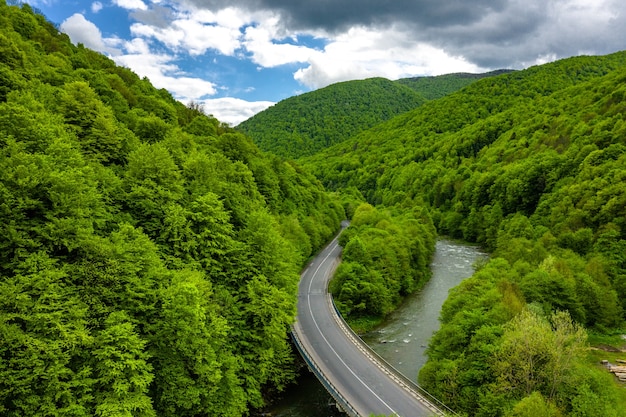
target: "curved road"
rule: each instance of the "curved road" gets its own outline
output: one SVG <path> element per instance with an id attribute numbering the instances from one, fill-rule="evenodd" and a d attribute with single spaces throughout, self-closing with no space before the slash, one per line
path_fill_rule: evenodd
<path id="1" fill-rule="evenodd" d="M 337 316 L 327 291 L 328 282 L 340 260 L 341 248 L 335 238 L 309 265 L 302 275 L 299 287 L 298 314 L 293 330 L 307 355 L 336 389 L 347 401 L 358 415 L 368 417 L 373 414 L 378 415 L 395 415 L 403 417 L 415 417 L 441 415 L 437 408 L 413 391 L 368 352 L 345 327 Z"/>

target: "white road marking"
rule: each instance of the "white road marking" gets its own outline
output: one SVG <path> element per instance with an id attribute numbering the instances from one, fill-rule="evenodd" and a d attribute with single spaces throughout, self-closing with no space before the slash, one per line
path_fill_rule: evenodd
<path id="1" fill-rule="evenodd" d="M 310 297 L 313 281 L 316 277 L 321 267 L 331 255 L 334 249 L 338 246 L 335 239 L 331 243 L 332 247 L 327 255 L 318 266 L 312 276 L 307 293 L 307 299 L 309 312 L 316 327 L 323 339 L 339 360 L 358 381 L 369 391 L 383 404 L 390 410 L 393 415 L 399 415 L 394 410 L 363 381 L 346 363 L 336 351 L 322 332 L 316 320 L 311 307 Z"/>

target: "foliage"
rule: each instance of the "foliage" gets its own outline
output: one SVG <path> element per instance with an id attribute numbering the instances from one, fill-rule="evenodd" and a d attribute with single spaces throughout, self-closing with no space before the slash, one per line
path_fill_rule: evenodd
<path id="1" fill-rule="evenodd" d="M 524 270 L 513 267 L 500 257 L 492 260 L 477 273 L 452 291 L 441 312 L 442 327 L 432 339 L 428 349 L 429 360 L 420 373 L 420 381 L 425 388 L 454 409 L 480 416 L 494 415 L 519 416 L 535 412 L 548 416 L 573 415 L 594 415 L 593 408 L 602 415 L 624 415 L 614 409 L 617 393 L 611 383 L 605 382 L 606 371 L 585 366 L 587 333 L 582 326 L 574 322 L 568 312 L 558 311 L 546 316 L 542 307 L 536 303 L 526 304 L 518 284 L 523 278 Z"/>
<path id="2" fill-rule="evenodd" d="M 395 81 L 379 78 L 336 83 L 321 89 L 286 99 L 245 121 L 238 125 L 237 129 L 249 134 L 261 149 L 286 157 L 298 158 L 312 155 L 335 144 L 340 143 L 361 132 L 391 118 L 420 106 L 428 100 L 436 99 L 461 89 L 479 79 L 493 76 L 507 72 L 506 69 L 483 74 L 451 74 L 433 77 L 423 77 L 402 79 Z"/>
<path id="3" fill-rule="evenodd" d="M 421 105 L 426 99 L 411 89 L 383 78 L 373 78 L 368 80 L 340 82 L 312 92 L 288 98 L 261 112 L 238 125 L 237 129 L 248 134 L 261 149 L 286 157 L 296 158 L 313 154 L 320 150 L 341 142 L 353 135 L 401 113 Z"/>
<path id="4" fill-rule="evenodd" d="M 419 93 L 428 100 L 435 100 L 457 91 L 480 79 L 499 75 L 511 72 L 511 70 L 498 70 L 481 74 L 463 73 L 446 74 L 437 76 L 430 76 L 398 79 L 396 82 L 411 88 Z"/>
<path id="5" fill-rule="evenodd" d="M 611 408 L 617 394 L 611 384 L 602 387 L 600 374 L 576 356 L 564 368 L 556 394 L 545 378 L 534 380 L 523 390 L 512 389 L 490 361 L 512 335 L 508 323 L 529 307 L 540 317 L 551 318 L 555 312 L 565 311 L 574 322 L 599 332 L 623 327 L 626 309 L 624 194 L 626 146 L 624 139 L 626 52 L 600 57 L 576 57 L 475 82 L 461 90 L 389 120 L 302 161 L 329 189 L 357 189 L 370 204 L 394 208 L 398 211 L 427 206 L 438 232 L 482 244 L 496 257 L 473 278 L 452 291 L 442 314 L 442 325 L 429 346 L 429 361 L 420 375 L 426 387 L 458 411 L 474 415 L 528 415 L 532 396 L 548 415 L 591 415 L 593 407 L 608 415 L 623 415 Z M 555 328 L 544 323 L 539 333 L 545 346 L 555 343 Z"/>
<path id="6" fill-rule="evenodd" d="M 295 164 L 261 152 L 248 138 L 205 115 L 196 104 L 187 107 L 102 55 L 73 44 L 26 4 L 20 7 L 0 4 L 0 261 L 0 414 L 7 416 L 151 416 L 242 415 L 263 404 L 265 392 L 282 389 L 294 377 L 292 353 L 287 335 L 295 314 L 298 272 L 309 256 L 334 234 L 345 214 L 339 199 L 326 193 L 318 181 Z"/>
<path id="7" fill-rule="evenodd" d="M 344 247 L 342 261 L 330 285 L 331 292 L 339 309 L 348 320 L 357 320 L 363 317 L 383 317 L 393 310 L 406 295 L 410 294 L 423 285 L 429 277 L 429 266 L 434 246 L 435 230 L 428 216 L 418 209 L 405 213 L 399 214 L 363 203 L 356 209 L 351 224 L 341 235 L 340 242 Z"/>

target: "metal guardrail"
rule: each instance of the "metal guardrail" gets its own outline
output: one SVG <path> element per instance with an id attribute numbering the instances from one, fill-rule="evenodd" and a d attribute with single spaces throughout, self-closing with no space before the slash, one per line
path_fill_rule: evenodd
<path id="1" fill-rule="evenodd" d="M 414 393 L 415 397 L 437 415 L 441 416 L 454 415 L 459 415 L 415 382 L 403 374 L 365 343 L 361 337 L 352 330 L 345 320 L 334 302 L 332 295 L 328 293 L 328 301 L 335 312 L 335 320 L 342 329 L 361 349 L 372 361 L 377 362 L 382 369 L 389 374 L 393 374 L 394 379 L 407 390 Z"/>
<path id="2" fill-rule="evenodd" d="M 337 308 L 331 295 L 326 287 L 327 300 L 331 307 L 331 311 L 334 311 L 333 317 L 338 325 L 342 330 L 364 354 L 370 358 L 376 365 L 390 376 L 401 386 L 413 395 L 417 399 L 434 413 L 439 416 L 454 415 L 459 415 L 452 410 L 427 391 L 399 371 L 365 343 L 349 326 Z M 308 367 L 317 377 L 344 412 L 351 417 L 363 417 L 352 407 L 348 401 L 335 387 L 313 360 L 301 340 L 297 330 L 300 324 L 296 322 L 292 327 L 291 335 L 296 347 L 305 361 Z M 331 270 L 333 274 L 341 260 L 336 260 Z"/>
<path id="3" fill-rule="evenodd" d="M 318 379 L 324 386 L 331 396 L 334 398 L 338 405 L 349 417 L 361 417 L 357 411 L 351 406 L 346 398 L 342 396 L 332 383 L 310 357 L 295 328 L 299 324 L 295 323 L 292 327 L 291 337 L 296 347 L 305 361 L 309 369 L 315 374 Z"/>

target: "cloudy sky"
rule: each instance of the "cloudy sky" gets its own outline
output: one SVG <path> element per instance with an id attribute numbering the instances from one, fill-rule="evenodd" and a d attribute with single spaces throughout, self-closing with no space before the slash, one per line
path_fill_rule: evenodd
<path id="1" fill-rule="evenodd" d="M 519 69 L 565 57 L 583 54 L 604 54 L 626 49 L 626 8 L 623 0 L 96 0 L 27 0 L 69 35 L 72 41 L 105 53 L 117 62 L 150 79 L 156 87 L 168 89 L 175 97 L 186 103 L 191 100 L 204 103 L 205 110 L 222 121 L 235 125 L 279 100 L 336 82 L 378 76 L 391 79 L 458 72 L 480 72 L 503 68 Z"/>

